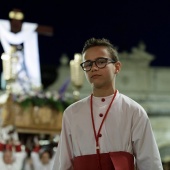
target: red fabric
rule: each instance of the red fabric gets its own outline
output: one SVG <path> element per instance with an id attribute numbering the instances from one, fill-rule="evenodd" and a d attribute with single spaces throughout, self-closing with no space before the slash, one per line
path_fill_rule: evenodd
<path id="1" fill-rule="evenodd" d="M 8 150 L 12 151 L 13 146 L 12 145 L 13 144 L 6 144 L 0 143 L 0 151 Z M 17 145 L 14 146 L 15 147 L 15 151 L 18 152 L 22 151 L 21 150 L 21 144 Z"/>
<path id="2" fill-rule="evenodd" d="M 33 152 L 37 152 L 37 154 L 40 150 L 42 148 L 38 145 L 33 148 Z"/>
<path id="3" fill-rule="evenodd" d="M 1 143 L 0 144 L 0 151 L 3 151 L 5 148 L 5 144 Z"/>
<path id="4" fill-rule="evenodd" d="M 15 151 L 17 152 L 21 152 L 22 148 L 21 150 L 21 144 L 15 146 Z"/>
<path id="5" fill-rule="evenodd" d="M 115 170 L 134 170 L 134 156 L 131 154 L 127 152 L 110 152 L 109 154 L 115 168 Z"/>
<path id="6" fill-rule="evenodd" d="M 133 155 L 129 154 L 131 153 L 123 152 L 111 152 L 109 153 L 104 153 L 100 154 L 100 161 L 99 163 L 99 158 L 97 154 L 89 155 L 79 156 L 74 159 L 74 170 L 134 170 L 134 160 Z M 101 166 L 100 168 L 100 164 L 101 162 Z"/>
<path id="7" fill-rule="evenodd" d="M 74 160 L 74 170 L 114 170 L 114 168 L 112 162 L 108 153 L 103 153 L 101 154 L 100 155 L 100 160 L 102 168 L 103 169 L 101 169 L 99 161 L 98 156 L 97 154 L 81 156 L 76 157 Z"/>

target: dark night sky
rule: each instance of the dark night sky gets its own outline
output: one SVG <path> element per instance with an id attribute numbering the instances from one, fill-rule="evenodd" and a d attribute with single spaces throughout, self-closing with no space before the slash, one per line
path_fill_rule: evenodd
<path id="1" fill-rule="evenodd" d="M 19 8 L 24 12 L 25 16 L 24 21 L 37 23 L 40 25 L 46 25 L 54 27 L 54 35 L 50 37 L 39 35 L 39 41 L 40 61 L 42 65 L 57 65 L 60 57 L 62 53 L 66 53 L 72 60 L 74 53 L 81 52 L 85 40 L 92 37 L 103 38 L 108 38 L 112 43 L 118 47 L 119 51 L 130 51 L 132 47 L 137 46 L 140 41 L 143 41 L 146 45 L 146 51 L 156 56 L 156 59 L 150 64 L 154 66 L 166 66 L 170 67 L 170 16 L 169 12 L 170 6 L 168 1 L 129 1 L 128 0 L 113 2 L 101 1 L 81 1 L 77 3 L 73 1 L 65 2 L 67 1 L 55 1 L 49 0 L 40 2 L 34 1 L 21 1 L 21 3 L 16 0 L 15 2 L 7 0 L 0 1 L 0 19 L 8 19 L 8 12 L 13 8 Z"/>

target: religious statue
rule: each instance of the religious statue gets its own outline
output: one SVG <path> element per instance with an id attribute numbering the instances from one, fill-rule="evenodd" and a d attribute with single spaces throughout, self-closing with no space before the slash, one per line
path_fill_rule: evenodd
<path id="1" fill-rule="evenodd" d="M 30 81 L 29 83 L 31 88 L 32 89 L 37 89 L 42 87 L 41 82 L 41 78 L 40 63 L 39 59 L 38 42 L 38 33 L 50 36 L 53 34 L 53 29 L 52 27 L 44 26 L 38 26 L 38 24 L 37 23 L 33 23 L 23 22 L 24 16 L 24 15 L 20 9 L 13 9 L 9 14 L 10 21 L 2 19 L 0 19 L 0 40 L 5 53 L 8 53 L 11 47 L 11 45 L 16 47 L 18 58 L 19 58 L 20 70 L 18 70 L 18 76 L 23 85 L 24 83 L 28 83 L 29 82 L 24 80 L 26 79 Z"/>

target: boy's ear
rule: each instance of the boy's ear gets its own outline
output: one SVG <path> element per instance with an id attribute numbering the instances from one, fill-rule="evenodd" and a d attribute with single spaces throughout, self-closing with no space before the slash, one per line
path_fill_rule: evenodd
<path id="1" fill-rule="evenodd" d="M 119 73 L 121 69 L 121 67 L 122 65 L 120 61 L 117 61 L 115 64 L 115 74 Z"/>

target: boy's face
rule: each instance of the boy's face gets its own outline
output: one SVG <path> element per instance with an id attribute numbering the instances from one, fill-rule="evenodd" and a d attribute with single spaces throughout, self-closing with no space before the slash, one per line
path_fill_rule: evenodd
<path id="1" fill-rule="evenodd" d="M 101 68 L 101 69 L 96 66 L 94 62 L 91 69 L 92 70 L 85 72 L 85 73 L 87 80 L 92 84 L 93 88 L 103 89 L 107 89 L 108 88 L 113 87 L 115 79 L 116 74 L 120 71 L 120 62 L 115 62 L 117 63 L 110 63 L 105 66 L 107 67 Z M 97 47 L 92 47 L 85 51 L 85 52 L 83 55 L 83 61 L 89 60 L 94 61 L 98 58 L 102 57 L 106 58 L 110 58 L 110 55 L 106 47 L 100 46 L 95 46 Z"/>
<path id="2" fill-rule="evenodd" d="M 48 164 L 50 160 L 50 156 L 48 152 L 44 152 L 41 157 L 41 162 L 44 164 Z"/>
<path id="3" fill-rule="evenodd" d="M 13 157 L 13 153 L 10 151 L 5 151 L 3 157 L 4 163 L 7 164 L 12 164 L 14 160 Z"/>

